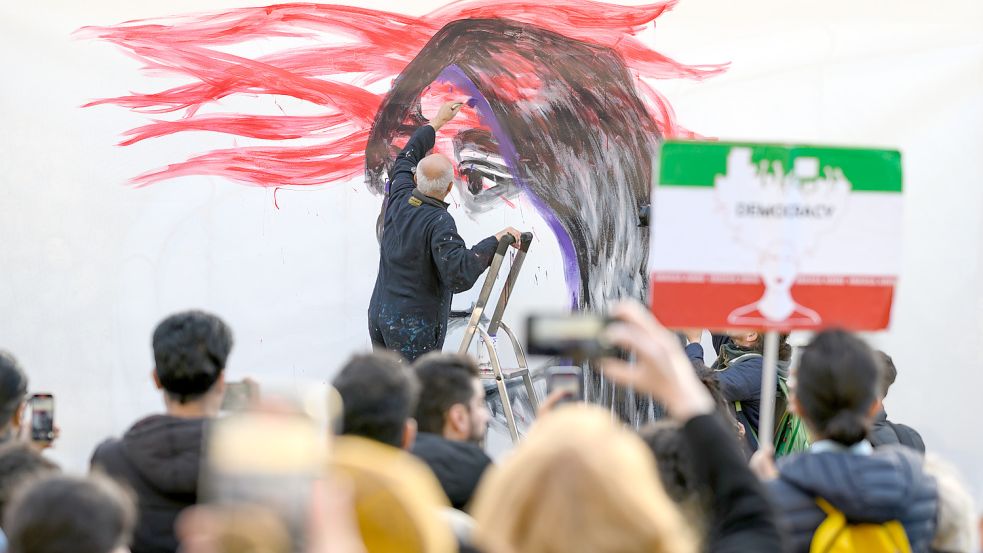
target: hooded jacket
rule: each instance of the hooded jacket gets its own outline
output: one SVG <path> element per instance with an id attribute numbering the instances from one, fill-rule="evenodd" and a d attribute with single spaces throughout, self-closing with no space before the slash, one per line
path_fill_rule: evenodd
<path id="1" fill-rule="evenodd" d="M 98 446 L 91 460 L 92 469 L 102 469 L 108 475 L 132 488 L 138 497 L 139 516 L 131 549 L 132 553 L 172 553 L 178 550 L 178 542 L 174 534 L 174 523 L 181 510 L 197 502 L 197 495 L 203 431 L 206 419 L 189 419 L 163 415 L 153 415 L 137 422 L 119 439 L 109 439 Z"/>
<path id="2" fill-rule="evenodd" d="M 826 516 L 815 500 L 819 496 L 844 513 L 849 523 L 882 523 L 898 519 L 904 527 L 913 552 L 927 552 L 935 532 L 938 501 L 935 480 L 923 471 L 921 457 L 908 449 L 896 446 L 880 448 L 867 456 L 849 452 L 807 452 L 786 457 L 779 461 L 779 477 L 768 484 L 780 521 L 790 539 L 793 553 L 808 552 L 813 534 Z"/>
<path id="3" fill-rule="evenodd" d="M 479 447 L 471 443 L 452 441 L 431 433 L 419 433 L 411 452 L 426 463 L 436 476 L 453 507 L 463 511 L 471 499 L 484 472 L 493 463 L 488 455 Z"/>

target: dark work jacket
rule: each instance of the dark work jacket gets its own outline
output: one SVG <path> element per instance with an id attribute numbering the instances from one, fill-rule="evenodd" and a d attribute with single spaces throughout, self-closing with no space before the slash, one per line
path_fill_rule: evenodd
<path id="1" fill-rule="evenodd" d="M 874 450 L 871 455 L 859 455 L 848 452 L 799 453 L 779 459 L 780 477 L 767 484 L 778 511 L 783 528 L 791 539 L 792 553 L 805 553 L 809 551 L 812 535 L 826 516 L 814 500 L 820 496 L 845 515 L 849 523 L 882 523 L 896 519 L 902 523 L 914 553 L 927 552 L 935 533 L 938 502 L 936 485 L 933 478 L 924 473 L 920 456 L 906 447 L 890 446 Z"/>
<path id="2" fill-rule="evenodd" d="M 730 402 L 740 402 L 741 409 L 737 415 L 738 421 L 745 425 L 745 438 L 752 451 L 758 450 L 758 443 L 756 438 L 759 428 L 760 404 L 762 380 L 763 356 L 754 355 L 729 365 L 725 369 L 714 371 L 719 384 L 720 390 L 725 399 Z M 703 347 L 696 343 L 687 345 L 686 352 L 692 361 L 702 363 Z M 778 361 L 778 375 L 787 379 L 788 373 L 788 363 L 784 361 Z M 718 337 L 714 336 L 714 341 L 719 353 Z M 776 419 L 783 414 L 775 412 Z M 778 386 L 775 394 L 781 393 Z"/>
<path id="3" fill-rule="evenodd" d="M 135 553 L 172 553 L 178 550 L 178 542 L 174 534 L 174 522 L 181 510 L 196 503 L 204 423 L 205 419 L 186 419 L 163 415 L 154 415 L 139 421 L 130 428 L 121 439 L 109 439 L 98 446 L 91 460 L 92 468 L 102 470 L 111 477 L 132 488 L 137 495 L 139 514 L 131 551 Z"/>
<path id="4" fill-rule="evenodd" d="M 428 351 L 441 349 L 451 308 L 452 294 L 468 290 L 489 266 L 498 243 L 494 237 L 486 238 L 469 250 L 458 233 L 454 219 L 446 209 L 449 205 L 415 191 L 414 168 L 434 145 L 435 133 L 433 127 L 426 125 L 416 130 L 396 159 L 383 220 L 378 275 L 369 308 L 369 325 L 374 341 L 380 341 L 373 329 L 379 330 L 387 348 L 403 353 L 409 361 Z"/>
<path id="5" fill-rule="evenodd" d="M 920 453 L 924 454 L 926 450 L 924 442 L 920 434 L 912 428 L 906 425 L 893 423 L 887 419 L 887 413 L 882 409 L 876 416 L 871 430 L 868 437 L 869 440 L 874 447 L 879 447 L 884 445 L 899 444 L 910 448 Z"/>
<path id="6" fill-rule="evenodd" d="M 419 433 L 411 452 L 426 463 L 438 479 L 452 506 L 463 511 L 470 501 L 481 478 L 492 462 L 488 455 L 479 447 L 471 443 L 452 441 L 431 433 Z"/>
<path id="7" fill-rule="evenodd" d="M 708 515 L 709 528 L 705 550 L 711 553 L 778 553 L 782 551 L 782 539 L 778 528 L 776 515 L 762 484 L 750 470 L 733 432 L 717 415 L 702 415 L 689 420 L 682 428 L 682 434 L 693 454 L 694 473 L 700 485 L 711 492 L 711 511 Z"/>

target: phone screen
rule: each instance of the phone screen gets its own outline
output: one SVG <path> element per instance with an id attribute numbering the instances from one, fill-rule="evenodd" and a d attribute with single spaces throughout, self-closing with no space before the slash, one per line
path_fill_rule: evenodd
<path id="1" fill-rule="evenodd" d="M 560 390 L 567 392 L 567 396 L 560 402 L 575 401 L 583 401 L 583 377 L 582 370 L 578 367 L 558 367 L 548 372 L 547 381 L 547 393 L 550 394 Z"/>
<path id="2" fill-rule="evenodd" d="M 36 394 L 30 398 L 31 416 L 31 432 L 32 440 L 37 441 L 50 441 L 54 439 L 54 399 L 52 395 L 48 394 Z"/>
<path id="3" fill-rule="evenodd" d="M 249 405 L 252 398 L 252 391 L 248 382 L 241 381 L 239 382 L 230 382 L 226 384 L 226 388 L 221 407 L 221 411 L 244 411 Z"/>

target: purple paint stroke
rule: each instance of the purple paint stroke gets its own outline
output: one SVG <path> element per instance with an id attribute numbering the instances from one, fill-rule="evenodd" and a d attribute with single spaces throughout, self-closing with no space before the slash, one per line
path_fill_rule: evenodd
<path id="1" fill-rule="evenodd" d="M 435 81 L 451 84 L 468 93 L 471 97 L 468 101 L 468 105 L 475 108 L 481 121 L 489 126 L 499 146 L 500 152 L 510 171 L 514 180 L 525 193 L 537 211 L 549 225 L 557 239 L 562 254 L 565 279 L 571 299 L 571 309 L 578 310 L 579 304 L 581 283 L 578 259 L 570 236 L 565 228 L 545 202 L 533 193 L 531 189 L 527 186 L 518 169 L 519 156 L 509 134 L 505 132 L 487 100 L 470 78 L 456 65 L 452 64 L 444 68 Z"/>

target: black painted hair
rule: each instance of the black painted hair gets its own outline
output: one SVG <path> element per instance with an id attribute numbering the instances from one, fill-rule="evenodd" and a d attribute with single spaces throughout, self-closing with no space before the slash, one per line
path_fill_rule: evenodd
<path id="1" fill-rule="evenodd" d="M 153 334 L 152 344 L 154 353 L 156 374 L 165 392 L 171 397 L 183 403 L 198 399 L 213 386 L 224 369 L 233 344 L 232 331 L 219 317 L 202 311 L 192 310 L 171 315 L 159 323 Z"/>
<path id="2" fill-rule="evenodd" d="M 848 446 L 863 440 L 868 433 L 871 422 L 869 411 L 874 402 L 879 398 L 881 383 L 881 365 L 868 345 L 858 337 L 842 330 L 827 330 L 817 335 L 803 351 L 796 375 L 795 395 L 802 410 L 802 416 L 809 426 L 826 438 Z"/>
<path id="3" fill-rule="evenodd" d="M 502 130 L 518 148 L 517 175 L 554 216 L 571 241 L 580 275 L 579 307 L 601 308 L 610 300 L 626 297 L 643 298 L 648 250 L 648 230 L 637 226 L 640 206 L 649 202 L 653 154 L 662 136 L 645 108 L 623 59 L 611 49 L 585 43 L 535 26 L 501 19 L 469 19 L 452 22 L 443 27 L 400 74 L 376 115 L 366 151 L 366 174 L 369 188 L 382 193 L 386 173 L 398 152 L 397 139 L 427 122 L 420 113 L 419 97 L 447 66 L 456 65 L 486 98 Z M 542 83 L 542 98 L 535 101 L 518 101 L 506 93 L 507 88 L 531 77 Z"/>
<path id="4" fill-rule="evenodd" d="M 478 366 L 472 359 L 464 355 L 455 354 L 431 353 L 419 358 L 413 366 L 421 387 L 421 391 L 415 417 L 420 431 L 441 435 L 447 412 L 456 404 L 462 404 L 467 408 L 475 392 L 474 382 L 479 376 Z"/>
<path id="5" fill-rule="evenodd" d="M 361 436 L 396 447 L 401 447 L 404 435 L 405 422 L 413 417 L 419 395 L 419 383 L 411 369 L 402 363 L 400 357 L 391 353 L 378 352 L 353 356 L 332 382 L 343 400 L 342 434 Z"/>

